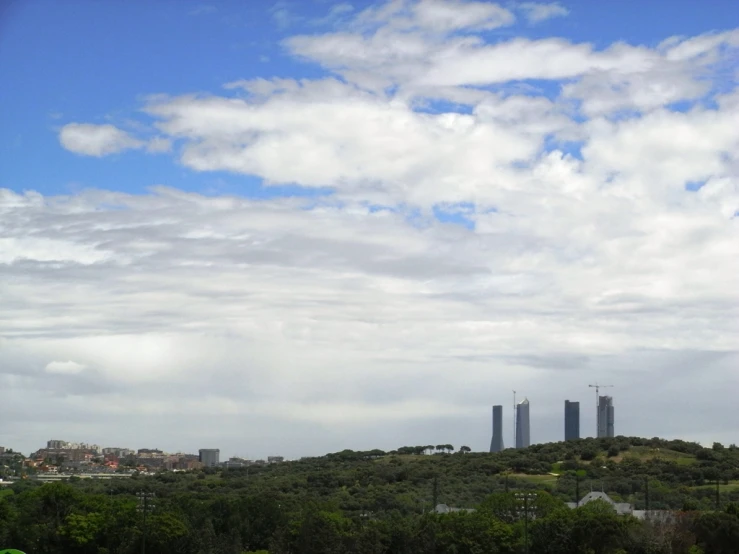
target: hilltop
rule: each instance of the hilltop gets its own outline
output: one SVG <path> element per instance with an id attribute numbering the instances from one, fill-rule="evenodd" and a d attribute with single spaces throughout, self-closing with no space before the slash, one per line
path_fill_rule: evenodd
<path id="1" fill-rule="evenodd" d="M 472 508 L 491 493 L 516 489 L 543 489 L 566 501 L 574 501 L 578 484 L 581 492 L 592 489 L 603 490 L 616 500 L 633 503 L 639 509 L 645 504 L 648 485 L 652 509 L 708 508 L 714 505 L 717 480 L 722 502 L 739 501 L 739 447 L 716 444 L 711 448 L 680 440 L 648 439 L 633 437 L 618 437 L 609 439 L 583 439 L 576 441 L 534 445 L 525 449 L 509 449 L 494 454 L 459 451 L 450 453 L 453 448 L 431 451 L 430 447 L 403 447 L 391 452 L 347 450 L 318 457 L 248 470 L 250 486 L 264 487 L 289 498 L 296 491 L 308 491 L 336 503 L 344 510 L 382 510 L 395 509 L 404 512 L 428 509 L 436 503 Z M 245 469 L 213 471 L 208 477 L 208 486 L 218 489 L 247 478 Z"/>

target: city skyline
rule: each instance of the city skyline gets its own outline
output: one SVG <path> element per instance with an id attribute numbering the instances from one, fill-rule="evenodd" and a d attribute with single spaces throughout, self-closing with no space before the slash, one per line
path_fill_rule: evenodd
<path id="1" fill-rule="evenodd" d="M 516 424 L 516 433 L 511 440 L 512 448 L 522 448 L 535 444 L 561 441 L 562 437 L 531 442 L 531 416 L 529 399 L 526 397 L 515 405 Z M 597 426 L 595 437 L 615 437 L 615 409 L 612 395 L 598 396 L 598 404 L 595 411 Z M 492 437 L 487 449 L 473 448 L 473 451 L 487 451 L 491 453 L 498 452 L 505 449 L 505 411 L 503 405 L 492 405 Z M 590 434 L 580 435 L 580 401 L 564 400 L 564 440 L 575 440 L 579 438 L 588 438 Z M 48 439 L 46 443 L 46 449 L 98 449 L 102 452 L 134 452 L 137 450 L 116 446 L 100 447 L 96 444 L 87 442 L 73 442 L 57 439 Z M 198 449 L 200 461 L 203 461 L 204 452 L 208 460 L 215 454 L 217 466 L 220 449 L 202 449 Z M 647 436 L 642 434 L 617 433 L 624 436 Z M 241 454 L 233 453 L 231 457 L 237 459 L 245 459 Z M 535 412 L 534 423 L 547 417 L 538 416 Z M 178 449 L 171 452 L 184 452 L 188 449 Z M 256 458 L 269 458 L 273 456 L 260 455 Z M 138 452 L 150 450 L 141 447 Z M 0 444 L 4 448 L 14 446 Z M 17 452 L 24 449 L 14 448 Z M 301 455 L 315 454 L 306 452 Z"/>

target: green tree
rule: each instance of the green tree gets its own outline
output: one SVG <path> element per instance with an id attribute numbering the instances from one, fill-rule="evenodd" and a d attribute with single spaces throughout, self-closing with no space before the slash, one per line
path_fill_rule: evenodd
<path id="1" fill-rule="evenodd" d="M 696 520 L 695 529 L 697 543 L 705 552 L 713 554 L 736 554 L 739 543 L 739 519 L 735 515 L 722 512 L 709 512 L 703 514 Z"/>

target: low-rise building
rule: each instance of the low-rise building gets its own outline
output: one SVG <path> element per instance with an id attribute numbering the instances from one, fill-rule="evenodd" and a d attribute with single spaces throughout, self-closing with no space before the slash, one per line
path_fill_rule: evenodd
<path id="1" fill-rule="evenodd" d="M 617 514 L 622 515 L 631 515 L 634 511 L 632 503 L 617 503 L 604 492 L 592 491 L 582 498 L 579 503 L 569 502 L 566 504 L 571 508 L 576 508 L 584 505 L 590 502 L 598 500 L 604 501 L 613 507 Z"/>
<path id="2" fill-rule="evenodd" d="M 102 449 L 102 454 L 107 457 L 108 456 L 114 456 L 120 459 L 128 456 L 134 454 L 134 450 L 126 448 L 116 447 L 107 447 Z"/>
<path id="3" fill-rule="evenodd" d="M 38 461 L 45 462 L 49 462 L 56 465 L 66 462 L 83 462 L 90 461 L 94 456 L 93 452 L 87 449 L 71 448 L 46 448 L 38 451 L 30 457 Z"/>
<path id="4" fill-rule="evenodd" d="M 237 457 L 233 457 L 228 460 L 222 463 L 222 465 L 227 468 L 238 468 L 247 467 L 253 463 L 249 460 Z"/>
<path id="5" fill-rule="evenodd" d="M 444 514 L 462 512 L 466 512 L 471 513 L 476 511 L 472 508 L 465 508 L 451 507 L 445 504 L 439 504 L 434 508 L 434 512 L 438 514 Z"/>

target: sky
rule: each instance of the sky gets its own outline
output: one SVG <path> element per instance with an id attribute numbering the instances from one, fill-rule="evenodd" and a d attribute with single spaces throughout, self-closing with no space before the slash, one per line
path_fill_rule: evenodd
<path id="1" fill-rule="evenodd" d="M 0 282 L 0 445 L 30 453 L 52 439 L 175 452 L 220 447 L 222 457 L 308 456 L 338 451 L 449 443 L 482 451 L 490 446 L 492 404 L 504 404 L 504 443 L 512 445 L 512 392 L 530 401 L 532 443 L 562 440 L 564 400 L 580 401 L 583 437 L 595 431 L 595 383 L 612 385 L 617 434 L 729 443 L 739 442 L 739 121 L 739 13 L 733 0 L 705 2 L 565 1 L 554 3 L 441 0 L 336 3 L 320 0 L 299 2 L 26 0 L 0 3 Z"/>

